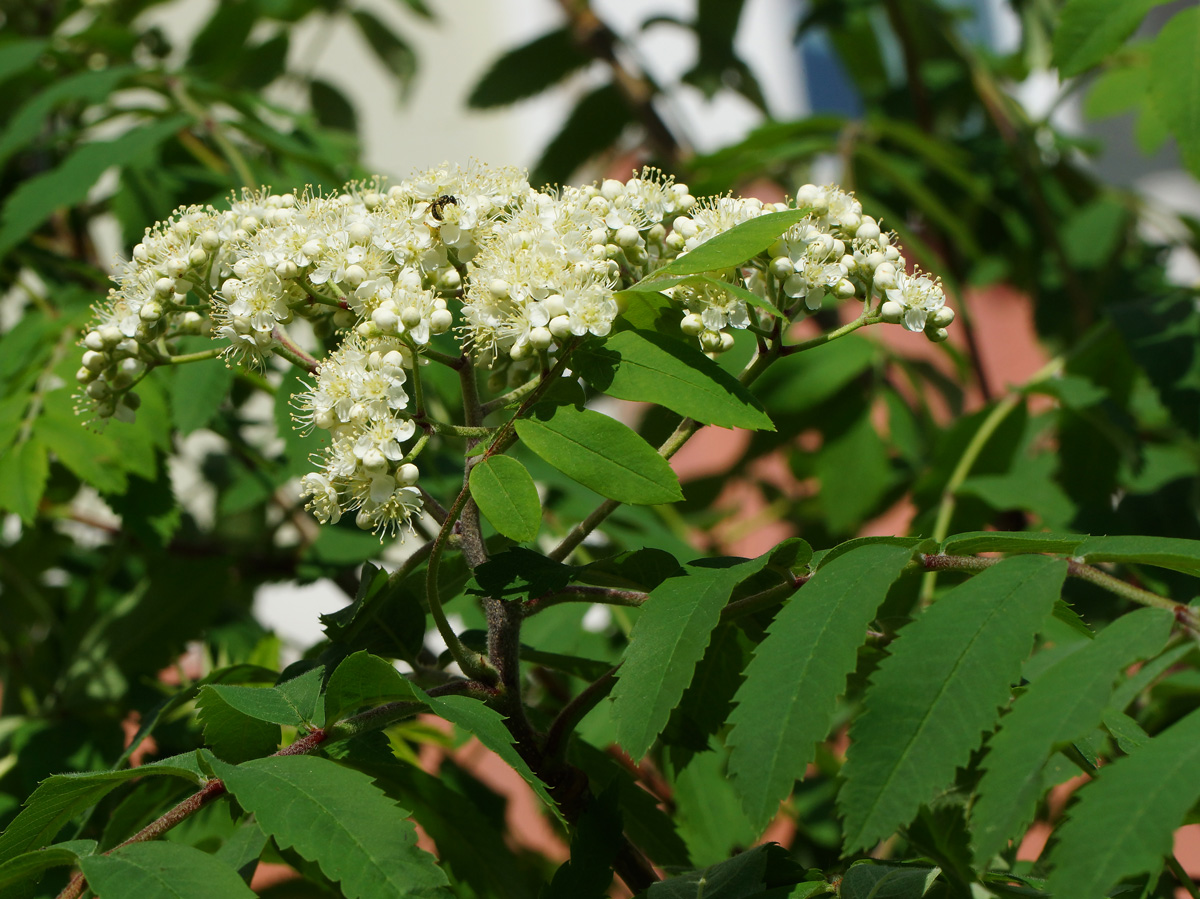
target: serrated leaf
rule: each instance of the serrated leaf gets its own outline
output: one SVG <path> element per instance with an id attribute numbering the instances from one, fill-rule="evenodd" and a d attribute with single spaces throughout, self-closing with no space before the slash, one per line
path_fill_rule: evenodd
<path id="1" fill-rule="evenodd" d="M 472 468 L 469 478 L 471 495 L 482 513 L 498 532 L 518 542 L 531 541 L 537 536 L 541 518 L 541 502 L 534 481 L 522 463 L 509 456 L 498 455 L 487 458 Z"/>
<path id="2" fill-rule="evenodd" d="M 683 498 L 677 477 L 665 459 L 634 431 L 616 420 L 591 410 L 579 410 L 569 406 L 559 406 L 548 419 L 519 419 L 515 425 L 518 436 L 535 453 L 567 476 L 603 496 L 630 504 L 658 504 L 678 501 Z"/>
<path id="3" fill-rule="evenodd" d="M 812 210 L 802 208 L 769 213 L 753 218 L 717 235 L 643 278 L 635 287 L 648 284 L 676 275 L 701 274 L 737 266 L 753 258 L 770 247 L 791 226 L 804 219 Z"/>
<path id="4" fill-rule="evenodd" d="M 727 741 L 732 751 L 728 768 L 743 808 L 759 831 L 777 814 L 778 806 L 815 756 L 815 745 L 828 735 L 837 702 L 856 664 L 858 647 L 864 642 L 866 630 L 891 585 L 909 561 L 912 553 L 905 547 L 877 544 L 858 547 L 819 570 L 775 617 L 746 672 L 746 679 L 734 698 L 737 706 L 729 719 L 733 727 Z"/>
<path id="5" fill-rule="evenodd" d="M 237 709 L 219 692 L 210 685 L 205 685 L 199 692 L 196 704 L 198 721 L 202 724 L 205 742 L 219 757 L 234 762 L 238 762 L 271 754 L 278 748 L 282 735 L 280 726 L 251 716 Z"/>
<path id="6" fill-rule="evenodd" d="M 39 227 L 55 210 L 81 202 L 103 172 L 110 167 L 126 165 L 148 154 L 186 125 L 189 120 L 184 116 L 173 116 L 132 130 L 111 141 L 87 143 L 77 149 L 58 167 L 22 182 L 8 197 L 0 224 L 0 258 Z"/>
<path id="7" fill-rule="evenodd" d="M 942 552 L 953 555 L 970 555 L 987 552 L 996 552 L 1013 554 L 1026 553 L 1054 553 L 1069 554 L 1074 552 L 1078 546 L 1089 538 L 1085 535 L 1077 535 L 1031 532 L 975 531 L 949 536 L 942 545 Z"/>
<path id="8" fill-rule="evenodd" d="M 0 895 L 9 895 L 5 890 L 19 884 L 40 879 L 41 874 L 53 867 L 76 866 L 81 856 L 90 855 L 96 848 L 96 840 L 76 840 L 62 843 L 25 853 L 0 864 Z"/>
<path id="9" fill-rule="evenodd" d="M 677 705 L 692 678 L 696 664 L 702 658 L 721 613 L 737 584 L 766 567 L 770 557 L 769 553 L 752 560 L 704 559 L 686 564 L 680 574 L 670 578 L 650 592 L 630 636 L 630 641 L 613 690 L 613 715 L 617 723 L 617 740 L 631 756 L 641 760 L 666 725 L 672 709 Z"/>
<path id="10" fill-rule="evenodd" d="M 627 330 L 611 336 L 598 348 L 578 353 L 572 358 L 580 375 L 598 390 L 620 399 L 658 403 L 681 415 L 705 424 L 760 430 L 774 430 L 774 426 L 759 402 L 746 388 L 698 349 L 652 331 Z"/>
<path id="11" fill-rule="evenodd" d="M 318 864 L 325 875 L 338 883 L 348 899 L 391 899 L 408 896 L 421 897 L 448 896 L 446 877 L 432 856 L 417 848 L 415 828 L 407 818 L 409 813 L 392 802 L 371 781 L 367 775 L 325 759 L 308 756 L 277 756 L 231 765 L 208 755 L 208 761 L 241 806 L 255 815 L 260 827 L 279 844 Z"/>
<path id="12" fill-rule="evenodd" d="M 507 600 L 523 599 L 533 599 L 546 594 L 560 591 L 569 584 L 577 568 L 554 560 L 539 552 L 523 547 L 513 547 L 505 551 L 496 554 L 476 568 L 473 575 L 474 585 L 468 584 L 465 592 L 475 595 L 499 598 Z"/>
<path id="13" fill-rule="evenodd" d="M 971 813 L 976 860 L 984 866 L 1012 838 L 1018 838 L 1032 821 L 1038 800 L 1048 784 L 1043 782 L 1042 769 L 1056 747 L 1083 737 L 1099 726 L 1112 694 L 1114 680 L 1123 669 L 1160 651 L 1170 632 L 1174 617 L 1164 610 L 1144 609 L 1121 616 L 1083 648 L 1064 658 L 1039 676 L 1016 701 L 1011 712 L 1001 720 L 1001 728 L 990 741 L 982 765 L 984 772 Z"/>
<path id="14" fill-rule="evenodd" d="M 714 865 L 654 883 L 646 893 L 647 899 L 705 899 L 709 897 L 750 897 L 764 892 L 765 887 L 764 880 L 767 873 L 772 847 L 778 851 L 774 843 L 755 847 Z"/>
<path id="15" fill-rule="evenodd" d="M 1165 568 L 1200 577 L 1200 541 L 1165 537 L 1107 536 L 1089 538 L 1076 548 L 1075 554 L 1089 564 L 1104 563 L 1142 564 Z"/>
<path id="16" fill-rule="evenodd" d="M 235 377 L 234 370 L 226 366 L 223 359 L 211 359 L 176 366 L 169 388 L 172 425 L 184 435 L 208 425 L 213 419 L 228 395 Z M 203 340 L 184 348 L 184 352 L 194 352 L 211 345 L 211 341 Z"/>
<path id="17" fill-rule="evenodd" d="M 514 747 L 514 737 L 503 724 L 504 716 L 479 700 L 464 696 L 454 695 L 430 697 L 414 687 L 420 698 L 427 703 L 432 712 L 477 737 L 483 745 L 494 752 L 522 776 L 539 797 L 560 821 L 566 822 L 557 804 L 550 795 L 545 784 L 530 768 Z"/>
<path id="18" fill-rule="evenodd" d="M 1152 46 L 1149 83 L 1150 104 L 1155 114 L 1176 138 L 1185 165 L 1193 175 L 1200 176 L 1200 68 L 1197 56 L 1200 51 L 1200 9 L 1192 8 L 1177 12 L 1162 28 Z"/>
<path id="19" fill-rule="evenodd" d="M 1166 0 L 1071 0 L 1063 6 L 1058 26 L 1054 32 L 1053 61 L 1064 77 L 1072 77 L 1100 63 L 1115 51 L 1137 27 L 1151 8 Z"/>
<path id="20" fill-rule="evenodd" d="M 525 44 L 508 50 L 493 62 L 475 85 L 467 99 L 467 105 L 472 108 L 485 109 L 508 105 L 543 92 L 573 72 L 590 64 L 593 58 L 577 47 L 568 28 L 561 28 L 542 35 Z"/>
<path id="21" fill-rule="evenodd" d="M 128 483 L 125 467 L 126 456 L 117 441 L 109 433 L 100 433 L 86 429 L 72 411 L 63 416 L 61 406 L 47 408 L 34 424 L 34 432 L 64 466 L 84 482 L 105 493 L 123 493 Z"/>
<path id="22" fill-rule="evenodd" d="M 0 508 L 16 514 L 27 524 L 33 523 L 45 487 L 49 472 L 49 463 L 45 446 L 35 435 L 26 440 L 10 446 L 0 454 Z"/>
<path id="23" fill-rule="evenodd" d="M 327 727 L 362 708 L 405 699 L 420 701 L 407 680 L 386 660 L 363 651 L 359 651 L 344 659 L 334 671 L 329 680 L 325 695 L 325 711 Z"/>
<path id="24" fill-rule="evenodd" d="M 1163 859 L 1172 853 L 1174 831 L 1184 823 L 1185 815 L 1200 797 L 1200 778 L 1193 776 L 1200 761 L 1200 712 L 1195 710 L 1131 754 L 1101 769 L 1094 781 L 1082 787 L 1065 823 L 1056 830 L 1058 841 L 1050 855 L 1052 869 L 1046 888 L 1058 899 L 1090 899 L 1102 896 L 1123 877 L 1157 870 Z"/>
<path id="25" fill-rule="evenodd" d="M 54 775 L 41 782 L 24 804 L 22 810 L 8 825 L 0 837 L 0 862 L 4 862 L 50 841 L 67 822 L 96 803 L 120 784 L 139 777 L 152 776 L 176 776 L 198 784 L 200 780 L 190 753 L 184 756 L 170 758 L 154 764 L 118 771 Z"/>
<path id="26" fill-rule="evenodd" d="M 1007 559 L 949 591 L 904 630 L 874 674 L 864 698 L 864 711 L 851 727 L 851 742 L 837 803 L 844 822 L 846 852 L 869 846 L 911 820 L 918 808 L 951 780 L 956 768 L 965 763 L 995 719 L 998 707 L 1006 702 L 1037 631 L 1058 598 L 1066 572 L 1066 562 L 1038 556 L 1019 556 Z"/>
<path id="27" fill-rule="evenodd" d="M 297 727 L 312 722 L 316 712 L 316 701 L 321 683 L 322 669 L 318 667 L 309 670 L 297 677 L 271 687 L 254 687 L 223 685 L 206 685 L 201 691 L 201 702 L 205 695 L 212 693 L 219 695 L 231 708 L 254 719 L 280 725 Z"/>
<path id="28" fill-rule="evenodd" d="M 378 60 L 396 77 L 402 91 L 406 91 L 416 73 L 417 63 L 416 54 L 410 46 L 377 16 L 364 10 L 358 9 L 351 12 L 351 16 Z"/>
<path id="29" fill-rule="evenodd" d="M 941 868 L 903 865 L 886 865 L 869 862 L 852 864 L 843 877 L 839 889 L 840 899 L 921 899 L 929 890 L 941 872 Z"/>
<path id="30" fill-rule="evenodd" d="M 232 868 L 205 852 L 182 843 L 160 841 L 135 843 L 115 849 L 107 855 L 92 855 L 81 860 L 80 865 L 90 887 L 99 895 L 116 897 L 123 896 L 136 896 L 140 899 L 212 899 L 215 895 L 225 899 L 252 899 L 255 895 Z"/>

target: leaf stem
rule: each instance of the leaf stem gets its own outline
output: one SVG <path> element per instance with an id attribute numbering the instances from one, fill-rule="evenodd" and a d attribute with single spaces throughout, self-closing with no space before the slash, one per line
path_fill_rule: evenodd
<path id="1" fill-rule="evenodd" d="M 288 337 L 281 327 L 276 326 L 272 331 L 277 344 L 273 347 L 273 352 L 294 365 L 314 375 L 319 367 L 319 362 L 303 350 Z"/>
<path id="2" fill-rule="evenodd" d="M 648 594 L 642 591 L 628 590 L 587 585 L 569 585 L 560 589 L 532 599 L 522 604 L 523 613 L 527 617 L 559 604 L 575 602 L 582 602 L 634 607 L 640 606 L 647 599 Z"/>
<path id="3" fill-rule="evenodd" d="M 193 117 L 208 132 L 240 179 L 244 188 L 254 190 L 259 186 L 255 179 L 245 158 L 227 135 L 223 126 L 211 113 L 190 96 L 179 76 L 169 76 L 166 80 L 166 86 L 180 107 Z"/>

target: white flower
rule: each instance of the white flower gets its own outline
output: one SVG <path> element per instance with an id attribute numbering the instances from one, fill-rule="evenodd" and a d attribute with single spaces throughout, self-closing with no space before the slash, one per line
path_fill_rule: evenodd
<path id="1" fill-rule="evenodd" d="M 923 330 L 929 317 L 944 306 L 945 296 L 939 283 L 917 273 L 898 272 L 896 276 L 896 287 L 886 290 L 887 301 L 895 303 L 904 308 L 903 324 L 906 329 L 914 332 Z"/>

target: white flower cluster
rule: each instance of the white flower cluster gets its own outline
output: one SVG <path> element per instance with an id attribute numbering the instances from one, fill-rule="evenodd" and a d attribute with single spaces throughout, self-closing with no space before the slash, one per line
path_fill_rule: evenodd
<path id="1" fill-rule="evenodd" d="M 406 413 L 409 397 L 404 385 L 414 361 L 411 348 L 400 337 L 385 335 L 367 337 L 351 334 L 321 366 L 313 389 L 294 398 L 298 421 L 330 432 L 331 442 L 320 459 L 322 471 L 305 474 L 302 483 L 303 496 L 309 499 L 307 506 L 322 523 L 339 521 L 344 512 L 357 510 L 357 524 L 365 530 L 377 531 L 400 528 L 421 506 L 420 492 L 414 487 L 420 471 L 407 457 L 402 445 L 416 434 L 416 427 Z"/>
<path id="2" fill-rule="evenodd" d="M 173 337 L 199 332 L 207 321 L 226 358 L 261 367 L 273 352 L 298 360 L 303 354 L 284 331 L 295 316 L 307 318 L 318 338 L 341 337 L 336 349 L 317 365 L 315 386 L 294 399 L 298 423 L 330 433 L 330 443 L 302 484 L 309 507 L 323 523 L 355 511 L 358 525 L 377 532 L 398 530 L 421 508 L 415 461 L 432 426 L 409 409 L 408 384 L 432 340 L 459 323 L 454 357 L 467 352 L 501 384 L 524 378 L 570 340 L 608 336 L 620 311 L 619 292 L 741 223 L 794 206 L 729 197 L 694 199 L 687 187 L 649 168 L 626 182 L 611 180 L 582 187 L 535 190 L 517 169 L 436 168 L 389 187 L 379 180 L 353 184 L 336 194 L 247 192 L 226 210 L 187 206 L 148 232 L 116 274 L 117 283 L 83 340 L 86 350 L 78 376 L 95 418 L 130 417 L 138 402 L 130 389 L 149 368 L 172 362 Z M 953 316 L 936 281 L 907 272 L 893 235 L 883 233 L 852 196 L 834 188 L 806 185 L 793 204 L 810 211 L 767 250 L 737 266 L 672 283 L 664 292 L 684 308 L 679 328 L 711 353 L 733 345 L 730 329 L 768 328 L 770 308 L 780 309 L 789 321 L 818 310 L 826 298 L 879 300 L 876 317 L 941 340 Z M 767 302 L 747 304 L 747 291 Z"/>

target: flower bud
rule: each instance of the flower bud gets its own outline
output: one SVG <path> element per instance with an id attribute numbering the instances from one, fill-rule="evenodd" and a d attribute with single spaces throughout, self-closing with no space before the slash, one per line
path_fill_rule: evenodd
<path id="1" fill-rule="evenodd" d="M 155 291 L 159 296 L 166 297 L 173 296 L 176 286 L 174 278 L 163 277 L 157 280 L 155 284 Z"/>
<path id="2" fill-rule="evenodd" d="M 954 321 L 955 317 L 954 310 L 946 306 L 942 306 L 932 313 L 930 320 L 936 328 L 946 328 Z"/>
<path id="3" fill-rule="evenodd" d="M 98 375 L 98 373 L 84 366 L 79 368 L 75 374 L 75 378 L 78 383 L 87 384 L 96 379 Z"/>
<path id="4" fill-rule="evenodd" d="M 782 254 L 774 257 L 769 264 L 769 271 L 777 280 L 782 281 L 793 275 L 795 271 L 795 267 L 790 258 Z"/>
<path id="5" fill-rule="evenodd" d="M 106 399 L 112 392 L 108 383 L 103 380 L 94 380 L 87 385 L 86 392 L 91 399 L 100 400 Z"/>
<path id="6" fill-rule="evenodd" d="M 940 328 L 930 329 L 926 328 L 925 333 L 928 339 L 933 342 L 942 342 L 946 340 L 949 335 L 946 328 Z"/>
<path id="7" fill-rule="evenodd" d="M 372 312 L 371 319 L 378 328 L 385 333 L 393 334 L 397 332 L 399 320 L 393 308 L 386 306 L 381 306 Z"/>
<path id="8" fill-rule="evenodd" d="M 874 286 L 880 290 L 890 290 L 897 288 L 897 271 L 894 265 L 889 262 L 884 262 L 876 267 L 874 273 Z"/>
<path id="9" fill-rule="evenodd" d="M 553 318 L 566 313 L 565 299 L 559 294 L 550 294 L 544 301 L 545 310 L 549 317 Z"/>
<path id="10" fill-rule="evenodd" d="M 615 241 L 618 246 L 628 249 L 639 245 L 640 241 L 640 236 L 636 228 L 626 225 L 617 230 L 615 237 Z"/>
<path id="11" fill-rule="evenodd" d="M 695 313 L 689 313 L 684 316 L 680 323 L 680 329 L 682 333 L 688 336 L 698 336 L 705 330 L 705 326 L 700 315 Z"/>
<path id="12" fill-rule="evenodd" d="M 113 325 L 107 325 L 100 328 L 99 332 L 104 348 L 114 348 L 121 344 L 125 338 L 120 329 Z"/>
<path id="13" fill-rule="evenodd" d="M 351 287 L 357 287 L 363 283 L 367 278 L 367 274 L 364 268 L 357 264 L 351 264 L 345 268 L 343 281 Z"/>
<path id="14" fill-rule="evenodd" d="M 564 339 L 572 335 L 569 317 L 565 313 L 552 318 L 548 324 L 548 329 L 554 337 Z"/>
<path id="15" fill-rule="evenodd" d="M 409 487 L 416 484 L 420 473 L 418 467 L 412 463 L 405 463 L 398 468 L 395 477 L 397 483 L 402 487 Z"/>
<path id="16" fill-rule="evenodd" d="M 706 352 L 716 353 L 721 351 L 723 343 L 721 333 L 713 330 L 704 330 L 699 336 L 701 348 Z"/>
<path id="17" fill-rule="evenodd" d="M 142 306 L 139 312 L 139 317 L 143 322 L 150 323 L 157 322 L 161 317 L 163 311 L 160 304 L 153 302 L 148 302 Z"/>
<path id="18" fill-rule="evenodd" d="M 721 344 L 719 352 L 726 352 L 734 346 L 735 340 L 732 334 L 728 332 L 720 332 Z"/>
<path id="19" fill-rule="evenodd" d="M 149 251 L 143 243 L 138 243 L 133 247 L 132 252 L 133 259 L 140 263 L 144 263 L 148 261 L 149 257 Z"/>
<path id="20" fill-rule="evenodd" d="M 296 263 L 290 260 L 282 260 L 276 267 L 275 271 L 277 276 L 284 281 L 288 281 L 296 279 L 299 275 L 299 268 Z"/>
<path id="21" fill-rule="evenodd" d="M 86 334 L 83 341 L 84 346 L 89 350 L 96 352 L 100 352 L 108 347 L 99 330 L 93 330 Z"/>
<path id="22" fill-rule="evenodd" d="M 490 281 L 486 288 L 493 298 L 498 299 L 508 298 L 511 285 L 507 281 L 498 278 Z"/>
<path id="23" fill-rule="evenodd" d="M 360 245 L 365 244 L 370 240 L 372 235 L 371 229 L 365 222 L 354 222 L 348 227 L 347 232 L 349 239 L 352 244 Z"/>
<path id="24" fill-rule="evenodd" d="M 430 329 L 433 334 L 442 334 L 449 330 L 453 321 L 452 313 L 445 309 L 436 309 L 430 316 Z"/>
<path id="25" fill-rule="evenodd" d="M 894 301 L 888 300 L 881 305 L 879 310 L 881 318 L 885 322 L 896 324 L 900 323 L 903 319 L 905 311 L 905 307 L 901 304 Z"/>
<path id="26" fill-rule="evenodd" d="M 208 262 L 208 254 L 205 249 L 200 246 L 196 246 L 190 252 L 188 258 L 188 263 L 191 268 L 201 268 Z"/>
<path id="27" fill-rule="evenodd" d="M 185 259 L 178 257 L 173 257 L 167 261 L 165 268 L 169 277 L 175 279 L 181 278 L 187 271 L 189 267 L 188 263 Z"/>
<path id="28" fill-rule="evenodd" d="M 840 299 L 847 299 L 854 296 L 856 292 L 855 287 L 852 282 L 845 278 L 843 278 L 836 283 L 833 288 L 833 292 L 836 297 Z"/>
<path id="29" fill-rule="evenodd" d="M 529 342 L 532 347 L 537 350 L 546 350 L 553 344 L 553 335 L 551 331 L 544 327 L 539 327 L 531 330 L 529 336 Z"/>
<path id="30" fill-rule="evenodd" d="M 399 315 L 400 321 L 406 329 L 411 330 L 419 326 L 422 319 L 421 313 L 416 307 L 409 305 L 404 308 Z"/>

